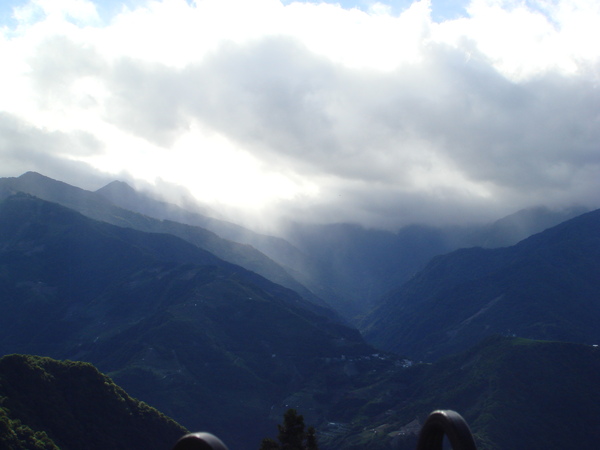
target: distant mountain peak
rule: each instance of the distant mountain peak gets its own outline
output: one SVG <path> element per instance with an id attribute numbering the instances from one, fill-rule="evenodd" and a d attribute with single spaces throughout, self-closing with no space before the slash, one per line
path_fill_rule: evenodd
<path id="1" fill-rule="evenodd" d="M 27 171 L 20 176 L 18 178 L 28 177 L 30 176 L 34 176 L 45 177 L 45 176 L 37 172 L 33 171 Z"/>
<path id="2" fill-rule="evenodd" d="M 44 175 L 34 171 L 28 171 L 17 177 L 17 178 L 21 180 L 30 180 L 28 181 L 37 180 L 54 180 Z"/>
<path id="3" fill-rule="evenodd" d="M 115 194 L 130 194 L 138 192 L 127 183 L 119 180 L 116 180 L 111 182 L 99 189 L 94 192 L 102 194 L 108 193 Z"/>

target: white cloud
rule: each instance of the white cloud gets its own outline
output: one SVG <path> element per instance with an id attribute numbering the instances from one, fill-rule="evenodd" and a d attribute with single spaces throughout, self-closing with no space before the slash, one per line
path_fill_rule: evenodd
<path id="1" fill-rule="evenodd" d="M 385 4 L 375 4 L 367 11 L 330 4 L 293 3 L 285 5 L 276 0 L 199 0 L 192 5 L 182 0 L 153 1 L 123 8 L 103 24 L 93 3 L 80 0 L 54 2 L 37 0 L 16 11 L 18 27 L 2 29 L 0 53 L 7 66 L 0 74 L 0 110 L 27 126 L 32 137 L 3 140 L 6 167 L 20 167 L 37 157 L 85 162 L 105 172 L 182 183 L 204 200 L 285 211 L 319 215 L 325 220 L 353 220 L 390 226 L 412 221 L 469 220 L 538 203 L 595 203 L 600 182 L 600 47 L 600 7 L 594 1 L 578 0 L 517 2 L 496 0 L 473 0 L 465 17 L 438 23 L 431 20 L 431 2 L 422 0 L 396 16 Z M 44 145 L 44 135 L 61 136 L 66 145 Z M 29 151 L 16 152 L 26 140 Z"/>
<path id="2" fill-rule="evenodd" d="M 100 20 L 93 2 L 86 0 L 33 0 L 20 7 L 14 8 L 13 14 L 16 20 L 22 23 L 30 23 L 41 18 L 47 22 L 62 22 L 65 20 L 72 20 L 83 24 L 88 23 L 93 23 Z"/>

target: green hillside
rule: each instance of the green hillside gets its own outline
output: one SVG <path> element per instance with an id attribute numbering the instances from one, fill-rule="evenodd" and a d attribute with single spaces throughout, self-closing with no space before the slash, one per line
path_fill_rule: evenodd
<path id="1" fill-rule="evenodd" d="M 45 357 L 18 355 L 14 354 L 0 358 L 0 448 L 5 449 L 102 449 L 129 449 L 138 448 L 162 450 L 170 448 L 186 431 L 183 427 L 144 403 L 132 398 L 109 378 L 97 371 L 91 364 L 67 361 L 62 362 Z"/>
<path id="2" fill-rule="evenodd" d="M 468 351 L 431 364 L 420 364 L 389 376 L 375 391 L 371 390 L 371 403 L 367 402 L 344 420 L 347 431 L 342 435 L 331 433 L 323 438 L 323 444 L 329 448 L 383 449 L 388 448 L 407 450 L 415 448 L 417 431 L 429 413 L 436 409 L 452 409 L 460 412 L 470 425 L 480 450 L 573 449 L 596 449 L 600 440 L 600 429 L 597 425 L 597 419 L 600 415 L 600 349 L 592 346 L 515 338 L 492 337 Z M 348 391 L 346 399 L 364 397 L 364 390 Z M 368 410 L 374 410 L 374 401 L 386 406 L 377 415 L 370 414 Z"/>

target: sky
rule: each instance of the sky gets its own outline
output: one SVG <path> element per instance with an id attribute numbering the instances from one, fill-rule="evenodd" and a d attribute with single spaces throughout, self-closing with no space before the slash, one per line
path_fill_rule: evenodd
<path id="1" fill-rule="evenodd" d="M 97 189 L 114 178 L 176 197 L 185 191 L 220 214 L 257 224 L 292 218 L 320 222 L 355 222 L 370 227 L 393 229 L 410 223 L 455 224 L 492 220 L 520 209 L 538 205 L 600 207 L 600 5 L 597 0 L 462 0 L 301 2 L 273 0 L 162 0 L 158 1 L 18 0 L 1 2 L 0 13 L 0 176 L 17 176 L 30 170 L 88 189 Z"/>

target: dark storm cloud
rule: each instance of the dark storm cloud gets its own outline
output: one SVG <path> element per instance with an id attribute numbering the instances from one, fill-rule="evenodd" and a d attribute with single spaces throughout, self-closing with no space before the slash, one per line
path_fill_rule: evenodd
<path id="1" fill-rule="evenodd" d="M 222 134 L 259 160 L 268 172 L 286 174 L 318 185 L 319 195 L 298 198 L 296 205 L 281 205 L 280 209 L 318 215 L 385 224 L 424 220 L 468 220 L 542 203 L 558 204 L 583 203 L 598 207 L 597 193 L 600 186 L 600 97 L 596 72 L 583 66 L 571 73 L 547 68 L 523 79 L 510 78 L 473 41 L 452 45 L 425 39 L 419 48 L 419 57 L 385 71 L 346 65 L 314 52 L 294 37 L 273 34 L 240 42 L 224 41 L 213 51 L 176 66 L 127 56 L 107 57 L 93 48 L 61 36 L 47 41 L 32 59 L 32 80 L 41 102 L 53 108 L 83 104 L 82 109 L 97 108 L 102 119 L 124 133 L 133 134 L 167 150 L 194 125 L 206 132 Z M 59 154 L 92 153 L 102 150 L 86 135 L 69 134 L 55 135 L 43 155 L 36 153 L 34 142 L 42 139 L 39 130 L 32 132 L 25 147 L 17 136 L 13 148 L 24 148 L 25 159 L 54 160 Z M 104 98 L 89 96 L 89 103 L 71 88 L 78 80 L 93 78 L 105 89 Z"/>
<path id="2" fill-rule="evenodd" d="M 466 56 L 464 52 L 440 45 L 431 45 L 420 63 L 403 65 L 398 70 L 382 74 L 366 70 L 343 68 L 314 55 L 292 40 L 271 38 L 249 45 L 225 47 L 199 64 L 178 70 L 156 65 L 152 67 L 132 61 L 119 65 L 114 73 L 118 96 L 114 119 L 142 135 L 165 143 L 193 120 L 197 120 L 233 138 L 267 164 L 280 169 L 289 168 L 306 176 L 335 178 L 341 191 L 345 183 L 363 180 L 365 191 L 376 191 L 370 183 L 389 188 L 389 196 L 399 197 L 398 187 L 412 187 L 411 174 L 425 172 L 438 166 L 451 170 L 469 182 L 481 183 L 512 201 L 517 193 L 543 201 L 546 194 L 577 189 L 582 172 L 599 172 L 600 154 L 600 98 L 597 88 L 583 77 L 547 73 L 519 84 L 502 75 L 481 55 Z M 409 188 L 403 195 L 414 195 Z M 378 189 L 378 197 L 386 194 Z"/>

